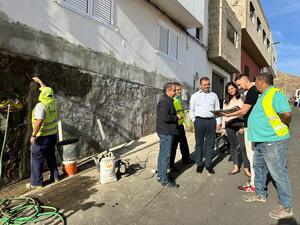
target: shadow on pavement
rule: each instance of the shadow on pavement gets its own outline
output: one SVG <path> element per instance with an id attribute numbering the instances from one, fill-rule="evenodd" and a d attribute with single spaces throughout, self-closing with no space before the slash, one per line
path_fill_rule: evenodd
<path id="1" fill-rule="evenodd" d="M 193 166 L 195 165 L 195 163 L 187 164 L 182 164 L 182 160 L 180 160 L 175 163 L 175 167 L 179 169 L 179 172 L 171 172 L 170 171 L 169 176 L 175 180 L 182 174 L 187 170 Z M 194 157 L 194 152 L 190 154 L 190 158 L 193 159 L 194 159 L 195 155 Z"/>
<path id="2" fill-rule="evenodd" d="M 277 224 L 275 225 L 299 225 L 299 224 L 296 220 L 295 218 L 291 217 L 292 218 L 287 218 L 278 220 Z"/>
<path id="3" fill-rule="evenodd" d="M 94 187 L 98 181 L 95 177 L 85 176 L 76 176 L 63 182 L 53 186 L 49 187 L 42 191 L 42 195 L 38 192 L 35 193 L 29 196 L 36 199 L 44 205 L 50 205 L 57 208 L 64 214 L 65 218 L 67 218 L 74 214 L 80 210 L 84 211 L 89 209 L 93 207 L 97 207 L 98 208 L 103 207 L 106 203 L 96 203 L 96 201 L 85 202 L 89 197 L 98 191 Z"/>

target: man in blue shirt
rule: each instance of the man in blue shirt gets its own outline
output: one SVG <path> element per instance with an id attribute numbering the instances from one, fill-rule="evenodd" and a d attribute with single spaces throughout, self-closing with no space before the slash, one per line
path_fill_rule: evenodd
<path id="1" fill-rule="evenodd" d="M 210 174 L 214 174 L 215 172 L 212 166 L 212 161 L 214 146 L 216 128 L 220 130 L 221 124 L 220 118 L 216 119 L 211 111 L 220 109 L 219 99 L 216 94 L 210 91 L 210 81 L 208 77 L 202 77 L 200 80 L 200 90 L 192 95 L 190 101 L 190 119 L 194 122 L 195 128 L 195 137 L 196 141 L 195 152 L 195 161 L 197 165 L 196 173 L 202 173 L 205 165 L 207 170 Z M 203 151 L 205 151 L 205 164 L 203 161 Z"/>
<path id="2" fill-rule="evenodd" d="M 248 139 L 254 143 L 254 155 L 253 166 L 255 173 L 254 183 L 256 188 L 255 192 L 249 195 L 243 196 L 243 200 L 247 202 L 266 202 L 266 198 L 267 194 L 266 190 L 266 178 L 269 171 L 276 183 L 279 201 L 279 206 L 269 213 L 270 218 L 278 219 L 293 216 L 292 207 L 292 200 L 290 180 L 289 179 L 287 165 L 287 155 L 288 141 L 290 136 L 288 126 L 291 120 L 291 108 L 285 95 L 278 89 L 273 87 L 273 76 L 268 73 L 263 73 L 256 77 L 256 85 L 257 89 L 261 94 L 248 119 Z"/>

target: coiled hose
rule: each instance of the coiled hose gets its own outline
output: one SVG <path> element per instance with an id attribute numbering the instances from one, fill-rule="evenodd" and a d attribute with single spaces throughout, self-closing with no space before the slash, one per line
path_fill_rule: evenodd
<path id="1" fill-rule="evenodd" d="M 38 202 L 32 198 L 26 197 L 11 197 L 13 198 L 8 198 L 4 200 L 0 200 L 0 223 L 4 225 L 17 225 L 29 223 L 35 223 L 43 221 L 48 222 L 57 219 L 65 225 L 65 221 L 63 217 L 56 208 L 47 206 L 40 206 Z"/>
<path id="2" fill-rule="evenodd" d="M 48 206 L 42 206 L 35 200 L 31 198 L 27 197 L 14 197 L 0 200 L 0 224 L 5 225 L 19 225 L 29 223 L 34 223 L 48 220 L 46 221 L 57 219 L 65 225 L 65 221 L 63 217 L 56 208 Z M 10 109 L 10 105 L 8 104 L 6 125 L 4 135 L 2 147 L 0 155 L 0 179 L 2 175 L 2 158 L 4 150 L 6 145 L 7 137 L 8 125 Z"/>

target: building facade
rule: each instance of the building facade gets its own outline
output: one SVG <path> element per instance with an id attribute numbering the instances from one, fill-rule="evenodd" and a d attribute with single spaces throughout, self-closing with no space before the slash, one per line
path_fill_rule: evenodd
<path id="1" fill-rule="evenodd" d="M 274 44 L 276 44 L 273 40 L 271 31 L 267 20 L 264 13 L 263 9 L 259 0 L 227 0 L 233 10 L 238 18 L 241 24 L 242 43 L 241 60 L 241 67 L 240 69 L 242 73 L 249 75 L 250 79 L 254 80 L 255 76 L 259 74 L 261 71 L 266 69 L 270 72 L 275 76 L 276 72 L 276 50 Z"/>

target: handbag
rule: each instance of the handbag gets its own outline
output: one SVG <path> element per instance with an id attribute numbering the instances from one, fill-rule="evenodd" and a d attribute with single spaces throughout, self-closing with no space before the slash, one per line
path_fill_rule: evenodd
<path id="1" fill-rule="evenodd" d="M 226 122 L 225 124 L 225 128 L 229 127 L 232 128 L 240 128 L 244 126 L 244 120 L 240 118 L 235 118 L 231 120 Z"/>

